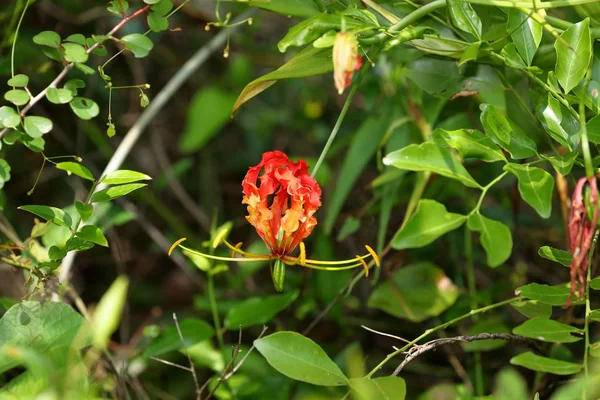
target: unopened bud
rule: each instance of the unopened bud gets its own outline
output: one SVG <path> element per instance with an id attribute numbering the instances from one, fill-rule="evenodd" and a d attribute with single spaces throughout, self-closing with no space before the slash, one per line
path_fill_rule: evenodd
<path id="1" fill-rule="evenodd" d="M 362 66 L 362 60 L 358 54 L 358 42 L 353 34 L 349 32 L 339 32 L 336 36 L 333 47 L 334 82 L 339 94 L 342 94 L 345 88 L 351 84 L 353 72 Z"/>

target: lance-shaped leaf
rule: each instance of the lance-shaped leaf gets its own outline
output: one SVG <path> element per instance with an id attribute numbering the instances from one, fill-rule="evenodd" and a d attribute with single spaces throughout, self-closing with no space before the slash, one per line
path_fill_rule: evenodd
<path id="1" fill-rule="evenodd" d="M 516 8 L 510 8 L 508 11 L 507 30 L 510 34 L 516 48 L 519 53 L 529 66 L 530 65 L 542 39 L 543 27 L 527 15 Z"/>
<path id="2" fill-rule="evenodd" d="M 310 17 L 320 12 L 315 1 L 311 0 L 252 0 L 248 2 L 249 6 L 262 8 L 286 16 L 306 17 Z"/>
<path id="3" fill-rule="evenodd" d="M 544 258 L 561 264 L 566 267 L 569 267 L 572 259 L 572 254 L 567 251 L 558 249 L 548 246 L 542 246 L 538 251 L 539 255 Z"/>
<path id="4" fill-rule="evenodd" d="M 554 179 L 551 174 L 540 168 L 524 165 L 510 163 L 504 166 L 504 170 L 509 171 L 517 177 L 518 181 L 518 188 L 522 199 L 534 208 L 542 218 L 547 218 L 551 215 L 552 201 L 552 196 L 554 185 Z"/>
<path id="5" fill-rule="evenodd" d="M 515 290 L 515 294 L 530 299 L 540 301 L 540 302 L 554 306 L 564 306 L 570 294 L 570 289 L 566 286 L 551 286 L 543 284 L 532 283 L 520 287 Z M 576 293 L 575 295 L 576 301 L 573 303 L 577 303 L 580 301 Z"/>
<path id="6" fill-rule="evenodd" d="M 578 120 L 567 111 L 552 95 L 548 94 L 547 101 L 542 104 L 538 111 L 538 119 L 544 128 L 550 135 L 556 141 L 570 150 L 576 149 L 579 144 L 579 133 L 580 129 Z"/>
<path id="7" fill-rule="evenodd" d="M 480 108 L 482 112 L 480 118 L 486 134 L 496 143 L 508 151 L 514 159 L 519 159 L 531 157 L 537 153 L 537 147 L 534 141 L 528 137 L 520 127 L 506 117 L 494 106 L 487 104 L 482 104 Z"/>
<path id="8" fill-rule="evenodd" d="M 480 239 L 481 243 L 487 255 L 487 262 L 490 267 L 496 267 L 504 263 L 510 257 L 512 250 L 512 238 L 510 230 L 507 226 L 500 222 L 485 217 L 478 212 L 470 215 L 466 224 L 470 230 L 481 232 Z"/>
<path id="9" fill-rule="evenodd" d="M 537 355 L 532 352 L 526 352 L 514 357 L 510 360 L 511 364 L 524 367 L 531 370 L 559 375 L 571 375 L 580 371 L 582 367 L 578 364 L 549 358 Z"/>
<path id="10" fill-rule="evenodd" d="M 459 0 L 447 0 L 449 14 L 454 25 L 460 29 L 474 36 L 479 39 L 481 38 L 482 28 L 482 23 L 479 17 L 469 3 Z"/>
<path id="11" fill-rule="evenodd" d="M 266 359 L 273 368 L 292 379 L 322 386 L 339 386 L 348 384 L 348 379 L 339 368 L 327 355 L 320 346 L 310 339 L 305 337 L 298 333 L 285 331 L 273 334 L 254 341 L 255 347 Z"/>
<path id="12" fill-rule="evenodd" d="M 574 87 L 578 85 L 583 78 L 590 63 L 592 55 L 592 43 L 589 26 L 589 17 L 582 21 L 571 26 L 561 34 L 554 44 L 557 56 L 555 69 L 556 77 L 566 93 L 570 92 Z"/>
<path id="13" fill-rule="evenodd" d="M 519 335 L 547 342 L 562 343 L 568 343 L 578 341 L 582 339 L 582 336 L 574 336 L 573 333 L 581 334 L 584 330 L 546 318 L 537 317 L 528 320 L 513 329 L 513 333 Z"/>
<path id="14" fill-rule="evenodd" d="M 451 131 L 442 129 L 436 129 L 432 134 L 433 141 L 438 144 L 456 149 L 462 158 L 475 158 L 486 162 L 507 161 L 503 153 L 491 139 L 478 130 L 464 129 Z"/>
<path id="15" fill-rule="evenodd" d="M 333 67 L 331 56 L 331 49 L 321 49 L 310 46 L 304 49 L 286 63 L 276 70 L 252 81 L 244 88 L 238 97 L 233 107 L 232 114 L 242 105 L 249 100 L 277 82 L 279 80 L 283 79 L 307 77 L 326 73 L 332 71 Z"/>
<path id="16" fill-rule="evenodd" d="M 391 153 L 383 158 L 383 163 L 401 169 L 415 171 L 426 171 L 431 172 L 457 180 L 469 187 L 479 188 L 481 187 L 466 170 L 457 156 L 448 149 L 431 142 L 425 142 L 419 145 L 413 144 L 405 147 L 400 150 Z"/>
<path id="17" fill-rule="evenodd" d="M 419 203 L 415 212 L 407 222 L 405 226 L 396 234 L 391 243 L 392 247 L 396 249 L 415 248 L 422 247 L 432 242 L 441 236 L 448 232 L 458 228 L 467 220 L 467 216 L 448 212 L 445 206 L 433 200 L 423 199 Z"/>

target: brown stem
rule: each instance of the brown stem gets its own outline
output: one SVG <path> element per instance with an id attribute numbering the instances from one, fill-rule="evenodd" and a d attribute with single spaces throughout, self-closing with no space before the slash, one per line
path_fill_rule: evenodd
<path id="1" fill-rule="evenodd" d="M 66 76 L 70 70 L 74 67 L 74 63 L 68 63 L 55 79 L 43 90 L 30 100 L 30 102 L 24 107 L 20 113 L 21 117 L 24 117 L 28 111 L 44 97 L 50 88 L 55 88 Z M 126 17 L 122 20 L 112 29 L 107 34 L 107 36 L 112 36 L 120 29 L 130 21 L 142 14 L 149 9 L 152 5 L 146 5 L 129 16 Z M 86 52 L 89 54 L 93 52 L 101 43 L 96 43 L 88 48 Z M 0 138 L 9 132 L 9 128 L 4 128 L 0 133 Z"/>

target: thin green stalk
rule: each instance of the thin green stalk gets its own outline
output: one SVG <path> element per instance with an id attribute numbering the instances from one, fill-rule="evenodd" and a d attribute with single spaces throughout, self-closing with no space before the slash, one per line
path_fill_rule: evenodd
<path id="1" fill-rule="evenodd" d="M 468 289 L 470 301 L 471 309 L 476 309 L 478 306 L 475 275 L 473 257 L 472 237 L 470 229 L 465 224 L 465 244 L 464 242 L 465 250 L 466 269 Z M 483 372 L 481 356 L 481 352 L 477 351 L 473 355 L 475 367 L 475 396 L 483 396 L 484 392 Z M 473 318 L 474 322 L 478 320 L 478 317 L 476 314 Z"/>
<path id="2" fill-rule="evenodd" d="M 354 96 L 357 91 L 361 81 L 366 74 L 366 72 L 370 66 L 371 63 L 365 62 L 358 75 L 354 80 L 347 98 L 344 104 L 336 122 L 324 147 L 310 175 L 314 177 L 325 159 L 332 144 L 343 122 L 350 105 Z M 379 45 L 372 53 L 371 57 L 375 58 L 382 48 Z"/>
<path id="3" fill-rule="evenodd" d="M 15 77 L 14 68 L 14 59 L 16 43 L 21 24 L 28 7 L 31 0 L 27 0 L 27 1 L 22 12 L 15 31 L 11 52 L 11 77 Z"/>
<path id="4" fill-rule="evenodd" d="M 212 315 L 218 342 L 221 350 L 223 352 L 225 351 L 225 347 L 223 337 L 220 320 L 218 313 L 216 298 L 214 288 L 214 278 L 209 272 L 207 275 L 208 284 L 207 285 L 207 292 L 211 309 Z"/>
<path id="5" fill-rule="evenodd" d="M 537 9 L 547 9 L 552 8 L 573 6 L 578 5 L 589 4 L 599 1 L 597 0 L 554 0 L 541 2 L 536 0 L 526 0 L 522 1 L 506 0 L 460 0 L 467 3 L 499 7 L 518 8 L 529 7 Z"/>
<path id="6" fill-rule="evenodd" d="M 591 277 L 592 261 L 596 246 L 598 237 L 598 231 L 596 231 L 588 257 L 586 289 L 586 306 L 584 330 L 585 334 L 585 350 L 583 363 L 585 379 L 585 383 L 582 395 L 583 400 L 587 400 L 587 388 L 589 385 L 589 363 L 590 341 L 589 324 L 590 320 L 589 317 L 591 313 L 590 294 L 590 285 Z"/>
<path id="7" fill-rule="evenodd" d="M 506 171 L 505 171 L 497 177 L 487 185 L 483 187 L 482 188 L 482 192 L 480 196 L 476 205 L 470 213 L 469 215 L 470 215 L 474 213 L 479 212 L 481 206 L 484 198 L 491 187 L 492 187 L 502 179 L 510 172 Z"/>
<path id="8" fill-rule="evenodd" d="M 585 97 L 587 93 L 589 83 L 591 76 L 591 69 L 587 70 L 584 87 L 581 93 L 579 101 L 579 113 L 580 135 L 581 146 L 584 159 L 584 163 L 586 172 L 586 176 L 589 178 L 595 175 L 591 157 L 588 138 L 587 131 L 585 111 Z"/>
<path id="9" fill-rule="evenodd" d="M 365 377 L 370 378 L 390 360 L 413 346 L 423 339 L 427 337 L 431 334 L 455 324 L 465 319 L 491 310 L 517 301 L 521 299 L 520 297 L 515 297 L 510 299 L 506 300 L 487 306 L 478 309 L 472 310 L 468 313 L 453 319 L 447 322 L 427 330 L 418 337 L 401 348 L 391 353 L 381 362 L 368 373 Z M 399 373 L 394 371 L 394 377 Z"/>

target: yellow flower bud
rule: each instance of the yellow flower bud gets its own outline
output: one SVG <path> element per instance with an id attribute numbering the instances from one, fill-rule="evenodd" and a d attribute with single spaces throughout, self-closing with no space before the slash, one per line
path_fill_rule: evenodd
<path id="1" fill-rule="evenodd" d="M 342 94 L 345 88 L 351 84 L 353 72 L 362 66 L 362 60 L 358 54 L 358 42 L 353 34 L 349 32 L 339 32 L 336 36 L 333 47 L 334 82 L 339 94 Z"/>

